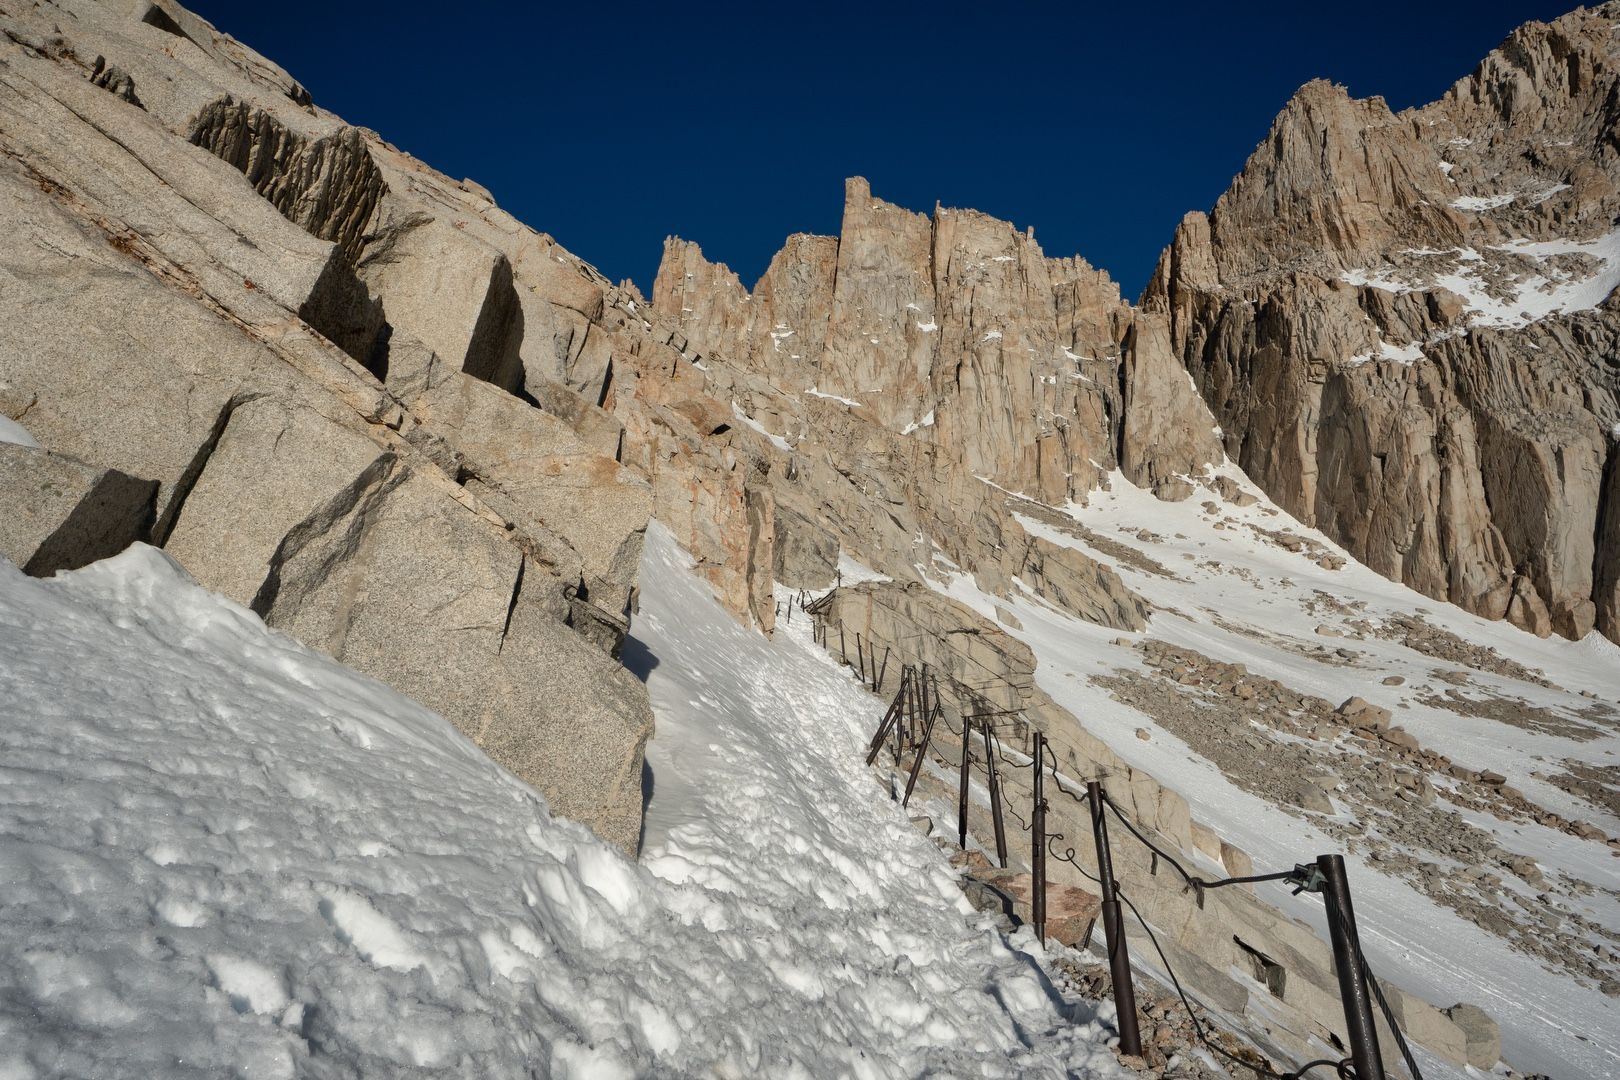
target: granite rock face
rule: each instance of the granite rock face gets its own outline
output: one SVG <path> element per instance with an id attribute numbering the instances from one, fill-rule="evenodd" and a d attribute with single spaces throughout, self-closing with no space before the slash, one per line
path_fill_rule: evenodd
<path id="1" fill-rule="evenodd" d="M 1206 408 L 1185 386 L 1174 355 L 1165 346 L 1164 332 L 1142 334 L 1113 281 L 1078 258 L 1049 259 L 1028 232 L 978 212 L 937 207 L 929 217 L 874 198 L 864 179 L 847 181 L 842 228 L 839 237 L 792 236 L 750 294 L 727 268 L 709 263 L 694 244 L 670 238 L 655 285 L 654 306 L 704 351 L 717 353 L 786 394 L 839 401 L 873 424 L 931 444 L 967 472 L 1050 503 L 1080 498 L 1127 458 L 1131 479 L 1193 473 L 1220 456 Z M 1118 418 L 1135 407 L 1144 422 L 1122 429 Z"/>
<path id="2" fill-rule="evenodd" d="M 1114 574 L 1077 551 L 1029 537 L 1017 518 L 1021 498 L 1056 504 L 1078 500 L 1124 463 L 1127 477 L 1177 499 L 1192 492 L 1182 477 L 1198 474 L 1220 454 L 1211 419 L 1167 343 L 1164 329 L 1143 333 L 1112 281 L 1079 259 L 1047 259 L 1030 233 L 976 212 L 938 208 L 927 217 L 876 199 L 863 179 L 848 180 L 840 237 L 792 236 L 751 292 L 692 244 L 670 238 L 655 286 L 652 320 L 671 326 L 690 356 L 700 357 L 707 386 L 731 397 L 738 417 L 792 456 L 767 475 L 777 513 L 776 543 L 795 559 L 810 549 L 827 569 L 837 564 L 832 542 L 886 573 L 908 580 L 939 558 L 972 574 L 982 589 L 1007 596 L 1020 579 L 1042 598 L 1079 617 L 1127 630 L 1144 626 L 1147 611 Z M 1142 421 L 1123 423 L 1134 407 Z"/>
<path id="3" fill-rule="evenodd" d="M 0 224 L 10 237 L 0 256 L 0 410 L 25 422 L 44 449 L 0 446 L 7 497 L 5 554 L 36 574 L 83 564 L 139 539 L 165 546 L 198 581 L 257 611 L 267 622 L 434 707 L 499 762 L 627 852 L 640 843 L 643 747 L 653 725 L 644 686 L 617 661 L 634 598 L 640 544 L 654 499 L 650 481 L 621 463 L 625 425 L 565 380 L 602 312 L 600 275 L 494 209 L 486 195 L 431 172 L 375 137 L 320 111 L 286 74 L 167 1 L 122 8 L 81 0 L 52 15 L 0 13 Z"/>
<path id="4" fill-rule="evenodd" d="M 1324 530 L 1378 572 L 1488 617 L 1505 617 L 1534 632 L 1580 637 L 1593 628 L 1620 640 L 1612 479 L 1620 436 L 1620 312 L 1612 292 L 1620 280 L 1620 148 L 1615 35 L 1620 7 L 1612 3 L 1521 28 L 1437 103 L 1396 115 L 1379 99 L 1358 101 L 1323 81 L 1302 87 L 1210 214 L 1189 214 L 1162 258 L 1141 306 L 1168 318 L 1172 342 L 1219 422 L 1227 453 L 1285 509 Z"/>

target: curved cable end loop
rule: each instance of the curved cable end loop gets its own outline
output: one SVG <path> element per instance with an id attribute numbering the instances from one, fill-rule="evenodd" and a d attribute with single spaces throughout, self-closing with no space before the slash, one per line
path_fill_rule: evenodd
<path id="1" fill-rule="evenodd" d="M 1205 884 L 1202 880 L 1196 879 L 1190 883 L 1190 888 L 1194 895 L 1195 905 L 1199 910 L 1203 910 L 1205 906 Z"/>

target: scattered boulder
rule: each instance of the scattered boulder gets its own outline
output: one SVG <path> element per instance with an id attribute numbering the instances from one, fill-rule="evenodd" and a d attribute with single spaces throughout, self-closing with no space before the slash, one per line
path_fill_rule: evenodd
<path id="1" fill-rule="evenodd" d="M 1406 730 L 1397 727 L 1383 730 L 1379 732 L 1379 737 L 1387 743 L 1412 751 L 1417 751 L 1420 747 L 1418 740 Z"/>
<path id="2" fill-rule="evenodd" d="M 1496 1065 L 1501 1055 L 1501 1041 L 1499 1026 L 1483 1009 L 1471 1004 L 1459 1003 L 1444 1010 L 1445 1015 L 1462 1030 L 1465 1038 L 1465 1050 L 1468 1064 L 1475 1068 L 1488 1070 Z"/>
<path id="3" fill-rule="evenodd" d="M 1390 710 L 1375 705 L 1358 696 L 1353 696 L 1341 704 L 1336 711 L 1343 721 L 1354 729 L 1380 731 L 1388 729 L 1392 716 Z"/>
<path id="4" fill-rule="evenodd" d="M 1213 486 L 1223 499 L 1239 507 L 1245 507 L 1253 505 L 1258 501 L 1256 497 L 1244 489 L 1234 480 L 1230 476 L 1220 475 L 1214 478 Z"/>

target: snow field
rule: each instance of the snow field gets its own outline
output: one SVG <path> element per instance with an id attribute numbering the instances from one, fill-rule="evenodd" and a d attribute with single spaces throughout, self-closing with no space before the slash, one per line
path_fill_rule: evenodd
<path id="1" fill-rule="evenodd" d="M 1421 612 L 1430 623 L 1552 677 L 1554 689 L 1469 669 L 1471 688 L 1522 698 L 1536 705 L 1574 712 L 1591 703 L 1575 693 L 1587 689 L 1607 702 L 1620 702 L 1620 648 L 1595 634 L 1580 642 L 1537 638 L 1506 623 L 1488 621 L 1389 581 L 1353 561 L 1333 572 L 1260 536 L 1248 527 L 1293 532 L 1339 554 L 1342 549 L 1265 501 L 1241 509 L 1203 491 L 1180 503 L 1163 503 L 1116 474 L 1082 506 L 1064 508 L 1078 523 L 1154 559 L 1175 578 L 1150 575 L 1026 514 L 1019 520 L 1032 534 L 1075 548 L 1117 570 L 1127 585 L 1158 607 L 1146 635 L 1200 652 L 1336 703 L 1356 694 L 1385 707 L 1423 743 L 1472 768 L 1498 770 L 1536 802 L 1572 818 L 1620 831 L 1614 818 L 1534 775 L 1567 756 L 1611 767 L 1620 757 L 1620 734 L 1610 732 L 1580 741 L 1441 710 L 1419 700 L 1449 688 L 1433 672 L 1459 666 L 1373 636 L 1325 640 L 1360 654 L 1356 667 L 1324 664 L 1288 647 L 1321 645 L 1318 625 L 1343 625 L 1343 616 L 1306 608 L 1319 590 L 1342 602 L 1365 602 L 1364 619 Z M 1398 880 L 1347 854 L 1363 946 L 1377 973 L 1442 1006 L 1462 1000 L 1483 1006 L 1501 1025 L 1505 1058 L 1518 1068 L 1561 1076 L 1620 1075 L 1620 1007 L 1596 988 L 1550 970 Z M 1088 680 L 1117 669 L 1144 670 L 1138 653 L 1115 643 L 1121 632 L 1071 618 L 1026 592 L 1007 600 L 983 594 L 966 576 L 951 576 L 935 586 L 993 619 L 996 606 L 1010 610 L 1023 628 L 1006 628 L 1036 652 L 1038 684 L 1125 760 L 1186 797 L 1195 816 L 1252 855 L 1257 871 L 1281 869 L 1341 846 L 1314 826 L 1243 790 L 1176 736 Z M 1545 869 L 1594 885 L 1580 906 L 1586 915 L 1608 926 L 1620 926 L 1620 862 L 1601 841 L 1581 840 L 1540 826 L 1464 812 L 1507 850 L 1535 857 Z M 1326 933 L 1320 902 L 1276 888 L 1264 898 Z M 1454 1075 L 1439 1059 L 1419 1053 L 1426 1077 Z M 1214 498 L 1227 527 L 1217 532 L 1200 504 Z M 1258 496 L 1241 471 L 1228 464 L 1221 471 Z M 1381 685 L 1389 673 L 1405 676 L 1401 687 Z"/>
<path id="2" fill-rule="evenodd" d="M 437 715 L 266 628 L 253 614 L 197 587 L 162 553 L 143 545 L 83 570 L 38 582 L 0 561 L 0 986 L 0 1077 L 551 1076 L 569 1080 L 668 1075 L 819 1077 L 1117 1075 L 1101 1023 L 1052 988 L 1027 937 L 1008 940 L 967 908 L 942 857 L 885 801 L 852 754 L 878 706 L 793 631 L 771 644 L 730 621 L 663 530 L 648 540 L 641 619 L 628 657 L 646 669 L 660 720 L 646 864 L 631 863 L 573 823 L 551 818 L 542 799 L 490 762 Z"/>

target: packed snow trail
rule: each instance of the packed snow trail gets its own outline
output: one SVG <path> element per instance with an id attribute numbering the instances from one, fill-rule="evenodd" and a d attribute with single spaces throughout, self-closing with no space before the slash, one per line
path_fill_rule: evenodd
<path id="1" fill-rule="evenodd" d="M 772 644 L 735 625 L 694 578 L 664 531 L 650 534 L 636 657 L 669 714 L 660 744 L 662 833 L 646 867 L 627 861 L 497 767 L 436 714 L 265 627 L 252 613 L 196 586 L 163 554 L 147 546 L 45 582 L 0 565 L 0 1077 L 554 1076 L 564 1080 L 645 1076 L 979 1076 L 1117 1073 L 1097 1023 L 1076 1023 L 1035 962 L 962 905 L 941 859 L 844 754 L 873 707 L 825 660 L 794 641 Z M 741 736 L 753 741 L 712 751 L 712 773 L 687 772 L 713 741 Z"/>
<path id="2" fill-rule="evenodd" d="M 666 531 L 656 525 L 649 531 L 634 638 L 645 646 L 646 676 L 659 727 L 648 753 L 654 780 L 643 861 L 655 875 L 675 885 L 702 885 L 712 901 L 739 900 L 722 926 L 730 950 L 749 970 L 768 969 L 780 983 L 752 1007 L 777 1016 L 768 1024 L 786 1035 L 765 1075 L 1058 1075 L 1119 1069 L 1089 1008 L 1064 1001 L 1026 950 L 1036 948 L 1027 930 L 1007 943 L 991 921 L 972 913 L 939 849 L 917 832 L 864 766 L 865 743 L 884 706 L 810 640 L 808 618 L 780 627 L 774 642 L 742 628 L 718 605 Z"/>

